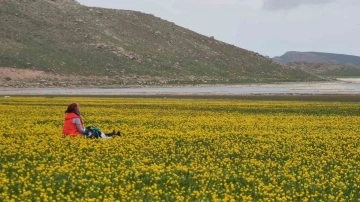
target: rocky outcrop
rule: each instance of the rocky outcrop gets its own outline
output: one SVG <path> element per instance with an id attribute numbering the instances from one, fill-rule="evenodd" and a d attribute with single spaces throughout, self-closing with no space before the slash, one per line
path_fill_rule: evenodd
<path id="1" fill-rule="evenodd" d="M 126 51 L 123 47 L 119 47 L 111 45 L 102 44 L 100 43 L 95 45 L 97 49 L 110 51 L 111 52 L 116 55 L 120 57 L 125 57 L 131 60 L 134 60 L 138 62 L 142 63 L 142 57 L 141 57 L 135 53 L 130 51 Z"/>
<path id="2" fill-rule="evenodd" d="M 61 4 L 74 4 L 81 5 L 75 0 L 46 0 L 49 1 Z"/>

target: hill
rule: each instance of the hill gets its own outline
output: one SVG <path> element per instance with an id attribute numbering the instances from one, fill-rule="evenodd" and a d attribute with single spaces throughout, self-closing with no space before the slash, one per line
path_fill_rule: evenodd
<path id="1" fill-rule="evenodd" d="M 283 55 L 278 57 L 274 57 L 273 60 L 282 64 L 286 64 L 292 62 L 300 62 L 319 63 L 334 63 L 343 64 L 347 65 L 360 66 L 360 57 L 356 56 L 340 54 L 327 53 L 315 52 L 302 52 L 290 51 L 288 52 L 287 52 Z"/>
<path id="2" fill-rule="evenodd" d="M 13 72 L 14 74 L 3 75 L 0 79 L 4 85 L 18 87 L 20 82 L 24 85 L 62 85 L 66 86 L 103 85 L 124 85 L 137 84 L 141 85 L 174 84 L 235 83 L 252 82 L 270 82 L 319 80 L 319 78 L 299 70 L 286 67 L 258 54 L 217 40 L 212 37 L 204 36 L 149 14 L 134 11 L 96 8 L 92 8 L 80 5 L 75 0 L 0 0 L 0 69 L 4 72 Z M 32 77 L 28 77 L 29 71 L 34 73 Z"/>
<path id="3" fill-rule="evenodd" d="M 296 62 L 292 62 L 287 64 L 289 66 L 295 69 L 299 69 L 313 74 L 324 77 L 343 78 L 350 77 L 348 78 L 360 77 L 360 67 L 358 66 L 342 64 L 334 63 L 322 63 Z"/>

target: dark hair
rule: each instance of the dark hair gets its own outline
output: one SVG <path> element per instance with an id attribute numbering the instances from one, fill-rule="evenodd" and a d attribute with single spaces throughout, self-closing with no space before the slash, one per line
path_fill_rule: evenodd
<path id="1" fill-rule="evenodd" d="M 79 116 L 80 116 L 79 107 L 78 109 L 78 105 L 77 103 L 74 103 L 70 104 L 65 112 L 66 113 L 74 113 L 78 115 Z"/>

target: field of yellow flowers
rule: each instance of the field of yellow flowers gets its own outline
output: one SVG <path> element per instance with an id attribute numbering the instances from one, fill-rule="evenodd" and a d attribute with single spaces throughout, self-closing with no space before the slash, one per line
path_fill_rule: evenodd
<path id="1" fill-rule="evenodd" d="M 0 201 L 358 201 L 360 197 L 360 103 L 323 102 L 249 101 L 230 100 L 131 98 L 98 98 L 52 97 L 13 97 L 0 99 Z M 61 133 L 65 109 L 73 102 L 79 102 L 85 126 L 97 126 L 106 133 L 114 129 L 123 131 L 124 136 L 108 140 L 63 137 Z"/>

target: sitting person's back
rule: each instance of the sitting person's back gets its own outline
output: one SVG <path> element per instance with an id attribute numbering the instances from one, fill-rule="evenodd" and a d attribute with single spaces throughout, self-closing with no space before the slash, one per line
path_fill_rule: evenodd
<path id="1" fill-rule="evenodd" d="M 83 135 L 85 132 L 84 125 L 82 119 L 80 115 L 79 106 L 77 103 L 73 103 L 71 104 L 70 104 L 65 112 L 65 117 L 64 124 L 62 132 L 65 135 L 76 136 Z"/>
<path id="2" fill-rule="evenodd" d="M 114 129 L 111 133 L 103 133 L 96 127 L 90 127 L 84 128 L 84 124 L 82 118 L 80 114 L 79 106 L 77 103 L 73 103 L 71 104 L 70 104 L 65 112 L 65 117 L 64 124 L 62 132 L 65 136 L 78 136 L 85 135 L 85 137 L 92 138 L 108 138 L 112 136 L 121 136 L 120 130 L 116 133 Z"/>

